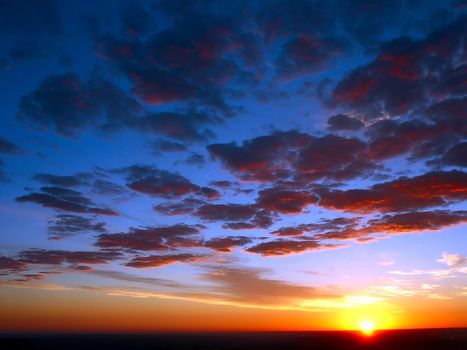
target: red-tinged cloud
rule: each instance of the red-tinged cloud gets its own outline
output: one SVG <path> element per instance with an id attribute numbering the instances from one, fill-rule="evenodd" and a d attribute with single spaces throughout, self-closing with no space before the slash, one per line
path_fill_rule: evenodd
<path id="1" fill-rule="evenodd" d="M 150 250 L 159 251 L 173 250 L 177 247 L 183 246 L 187 247 L 199 245 L 196 235 L 200 232 L 199 226 L 191 226 L 183 224 L 175 224 L 177 225 L 142 228 L 130 228 L 127 233 L 103 234 L 99 235 L 97 240 L 96 245 L 102 248 L 119 248 L 148 251 Z"/>
<path id="2" fill-rule="evenodd" d="M 450 203 L 465 200 L 467 197 L 467 174 L 463 172 L 454 170 L 449 172 L 441 171 L 427 173 L 423 175 L 411 178 L 400 178 L 393 181 L 377 184 L 368 189 L 358 189 L 323 191 L 321 194 L 320 206 L 327 208 L 355 212 L 367 213 L 376 212 L 396 212 L 409 211 L 438 206 L 442 206 Z"/>
<path id="3" fill-rule="evenodd" d="M 225 102 L 225 92 L 227 84 L 234 81 L 240 82 L 251 80 L 252 73 L 247 71 L 243 64 L 253 55 L 243 55 L 245 45 L 251 47 L 254 40 L 247 41 L 249 37 L 236 18 L 219 13 L 209 12 L 207 8 L 200 12 L 180 17 L 163 30 L 139 40 L 132 40 L 125 37 L 121 38 L 100 33 L 96 34 L 95 47 L 98 55 L 123 73 L 132 84 L 132 92 L 148 103 L 156 105 L 173 102 L 184 102 L 214 109 L 226 115 L 232 115 L 236 111 Z M 238 79 L 243 76 L 247 79 Z"/>
<path id="4" fill-rule="evenodd" d="M 43 207 L 57 209 L 63 211 L 85 214 L 105 215 L 114 216 L 119 215 L 111 209 L 103 207 L 96 207 L 94 203 L 89 199 L 83 196 L 80 192 L 60 187 L 42 187 L 40 192 L 35 192 L 16 198 L 16 201 L 21 203 L 26 202 L 33 202 L 42 205 Z"/>
<path id="5" fill-rule="evenodd" d="M 0 275 L 2 275 L 8 272 L 15 272 L 20 271 L 25 269 L 27 265 L 26 263 L 16 259 L 4 256 L 0 256 Z"/>
<path id="6" fill-rule="evenodd" d="M 271 189 L 260 190 L 257 202 L 257 206 L 268 211 L 290 214 L 300 214 L 309 204 L 315 204 L 319 198 L 306 191 L 292 191 L 279 188 L 269 188 Z"/>
<path id="7" fill-rule="evenodd" d="M 315 179 L 328 178 L 340 180 L 350 179 L 360 176 L 373 169 L 375 165 L 361 159 L 366 156 L 367 149 L 366 144 L 360 140 L 355 138 L 346 138 L 330 134 L 320 137 L 310 137 L 310 143 L 300 152 L 298 160 L 294 165 L 301 177 L 312 180 Z"/>
<path id="8" fill-rule="evenodd" d="M 423 144 L 433 141 L 441 136 L 441 131 L 436 125 L 417 119 L 400 122 L 392 120 L 385 120 L 374 124 L 369 127 L 367 131 L 369 138 L 369 149 L 368 154 L 370 158 L 378 160 L 392 158 L 404 154 L 415 151 Z"/>
<path id="9" fill-rule="evenodd" d="M 339 244 L 323 244 L 318 240 L 313 239 L 315 238 L 303 238 L 299 240 L 292 240 L 280 239 L 272 241 L 267 242 L 263 242 L 246 249 L 246 251 L 252 253 L 259 254 L 264 257 L 283 256 L 313 251 L 317 251 L 327 249 L 332 249 L 337 248 L 343 246 Z"/>
<path id="10" fill-rule="evenodd" d="M 426 231 L 436 231 L 446 227 L 467 222 L 467 211 L 455 211 L 435 210 L 437 211 L 416 212 L 412 212 L 393 215 L 386 215 L 379 219 L 370 220 L 368 223 L 369 229 L 375 232 L 383 232 L 393 234 Z"/>
<path id="11" fill-rule="evenodd" d="M 233 248 L 243 246 L 254 241 L 251 237 L 241 236 L 229 236 L 227 237 L 218 237 L 210 239 L 211 240 L 204 241 L 203 246 L 221 252 L 228 253 L 232 252 Z"/>
<path id="12" fill-rule="evenodd" d="M 423 109 L 419 114 L 425 118 L 415 118 L 403 120 L 385 120 L 377 122 L 369 126 L 366 132 L 369 140 L 369 157 L 378 160 L 386 159 L 405 154 L 409 154 L 410 159 L 434 158 L 439 163 L 440 158 L 452 147 L 463 140 L 467 135 L 467 124 L 465 121 L 467 117 L 465 110 L 467 107 L 467 99 L 456 99 L 452 98 L 439 102 L 433 104 Z M 462 162 L 454 161 L 453 165 L 458 165 L 462 166 Z"/>
<path id="13" fill-rule="evenodd" d="M 242 222 L 230 222 L 229 223 L 225 223 L 222 227 L 226 229 L 237 230 L 248 230 L 257 228 L 257 225 L 253 224 L 254 223 Z"/>
<path id="14" fill-rule="evenodd" d="M 143 257 L 137 257 L 128 262 L 126 266 L 137 268 L 150 268 L 159 267 L 176 263 L 180 262 L 187 263 L 191 263 L 201 261 L 206 258 L 206 255 L 195 255 L 193 254 L 183 253 L 181 254 L 159 255 L 155 255 Z"/>
<path id="15" fill-rule="evenodd" d="M 227 144 L 213 144 L 208 146 L 208 150 L 214 158 L 220 159 L 223 164 L 236 175 L 245 180 L 261 181 L 261 182 L 282 180 L 294 176 L 300 180 L 310 181 L 324 178 L 344 180 L 361 176 L 373 170 L 377 166 L 366 159 L 367 149 L 365 142 L 355 138 L 346 138 L 331 134 L 319 137 L 293 131 L 287 132 L 276 132 L 270 135 L 257 137 L 253 139 L 244 141 L 241 147 L 233 143 Z"/>
<path id="16" fill-rule="evenodd" d="M 313 238 L 320 240 L 353 240 L 363 242 L 375 239 L 371 235 L 376 233 L 387 234 L 400 234 L 415 233 L 425 231 L 437 231 L 450 226 L 461 224 L 467 222 L 467 211 L 459 211 L 434 210 L 436 211 L 418 211 L 389 215 L 385 215 L 380 218 L 369 220 L 364 226 L 358 227 L 354 226 L 341 228 L 336 230 L 313 235 Z"/>
<path id="17" fill-rule="evenodd" d="M 308 232 L 306 225 L 299 225 L 301 226 L 293 227 L 282 227 L 270 233 L 279 236 L 286 236 L 284 237 L 291 236 L 303 236 L 305 232 Z"/>
<path id="18" fill-rule="evenodd" d="M 228 144 L 213 144 L 207 147 L 213 157 L 220 159 L 225 166 L 243 178 L 262 181 L 270 181 L 275 179 L 288 177 L 290 174 L 286 157 L 287 150 L 294 149 L 307 142 L 307 135 L 296 132 L 277 132 L 271 135 L 258 137 L 243 142 L 241 146 L 232 143 Z M 284 158 L 286 164 L 280 162 L 280 158 Z"/>
<path id="19" fill-rule="evenodd" d="M 426 38 L 418 40 L 402 37 L 389 42 L 383 45 L 377 57 L 373 62 L 355 69 L 337 84 L 333 92 L 334 103 L 354 109 L 364 114 L 369 118 L 387 113 L 392 116 L 398 116 L 422 106 L 434 95 L 439 98 L 440 90 L 448 95 L 457 94 L 455 80 L 449 89 L 449 83 L 443 81 L 443 76 L 455 66 L 460 63 L 458 58 L 465 55 L 466 21 L 465 17 L 460 17 L 458 20 L 430 34 Z M 444 87 L 436 89 L 436 84 L 440 84 Z"/>

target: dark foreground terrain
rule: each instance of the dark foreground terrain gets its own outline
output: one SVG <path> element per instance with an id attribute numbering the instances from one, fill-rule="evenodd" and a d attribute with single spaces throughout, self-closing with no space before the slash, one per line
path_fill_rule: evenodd
<path id="1" fill-rule="evenodd" d="M 160 350 L 158 349 L 222 350 L 226 349 L 259 350 L 268 350 L 279 349 L 283 350 L 302 349 L 358 349 L 423 350 L 428 349 L 467 350 L 467 329 L 428 329 L 426 330 L 403 330 L 381 331 L 375 333 L 370 337 L 366 337 L 356 332 L 294 332 L 272 333 L 182 334 L 150 334 L 128 335 L 117 334 L 87 335 L 24 335 L 6 334 L 0 335 L 0 348 L 9 350 L 20 349 L 64 349 L 68 350 L 81 349 L 88 350 L 97 349 L 101 350 L 108 349 L 112 350 L 129 349 L 133 350 L 146 349 Z"/>

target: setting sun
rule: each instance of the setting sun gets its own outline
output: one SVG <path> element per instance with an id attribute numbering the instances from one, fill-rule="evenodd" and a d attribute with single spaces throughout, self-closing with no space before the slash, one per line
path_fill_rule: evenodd
<path id="1" fill-rule="evenodd" d="M 368 320 L 367 320 L 360 322 L 360 328 L 362 332 L 366 335 L 370 335 L 373 333 L 375 326 L 375 325 L 372 321 Z"/>

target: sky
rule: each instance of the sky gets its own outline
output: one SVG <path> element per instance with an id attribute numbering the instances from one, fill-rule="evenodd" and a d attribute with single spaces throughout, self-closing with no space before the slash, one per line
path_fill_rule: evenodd
<path id="1" fill-rule="evenodd" d="M 0 332 L 103 332 L 311 330 L 356 328 L 366 319 L 379 328 L 467 327 L 467 203 L 467 18 L 465 1 L 392 0 L 266 1 L 218 0 L 102 1 L 0 0 L 0 112 Z"/>

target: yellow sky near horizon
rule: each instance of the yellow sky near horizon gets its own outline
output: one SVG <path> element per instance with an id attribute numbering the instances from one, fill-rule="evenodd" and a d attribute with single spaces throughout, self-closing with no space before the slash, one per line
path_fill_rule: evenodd
<path id="1" fill-rule="evenodd" d="M 379 302 L 350 306 L 342 306 L 316 312 L 293 310 L 286 310 L 213 304 L 195 301 L 121 295 L 111 295 L 100 291 L 39 289 L 35 288 L 17 288 L 4 285 L 0 290 L 0 332 L 49 332 L 140 332 L 205 331 L 209 332 L 228 331 L 289 331 L 358 329 L 361 322 L 365 320 L 371 320 L 377 329 L 467 327 L 467 305 L 463 297 L 446 300 L 438 300 L 415 297 L 400 297 L 387 302 Z"/>

